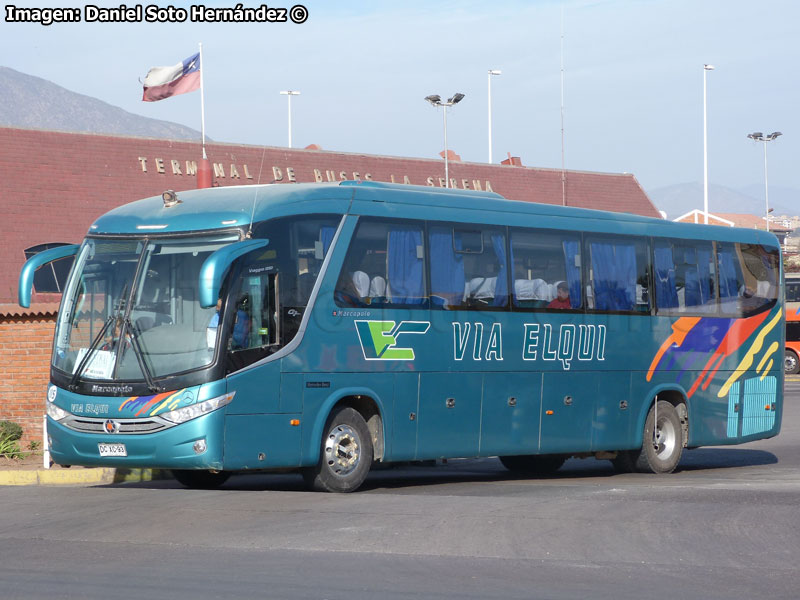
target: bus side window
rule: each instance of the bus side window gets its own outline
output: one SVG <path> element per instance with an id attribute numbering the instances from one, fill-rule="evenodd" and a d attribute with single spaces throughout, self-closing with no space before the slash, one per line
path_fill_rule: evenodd
<path id="1" fill-rule="evenodd" d="M 771 307 L 777 300 L 780 287 L 779 277 L 780 268 L 778 251 L 754 244 L 726 243 L 717 243 L 717 259 L 719 275 L 720 306 L 723 314 L 737 316 L 747 316 Z"/>
<path id="2" fill-rule="evenodd" d="M 634 309 L 636 300 L 636 253 L 633 241 L 624 239 L 609 238 L 611 239 L 593 239 L 588 243 L 591 259 L 591 283 L 596 310 L 613 312 L 622 311 L 630 311 Z"/>
<path id="3" fill-rule="evenodd" d="M 785 292 L 785 296 L 786 302 L 793 302 L 795 303 L 800 302 L 800 281 L 795 279 L 790 279 L 787 277 L 786 281 Z"/>
<path id="4" fill-rule="evenodd" d="M 746 316 L 762 310 L 773 305 L 778 298 L 780 265 L 778 252 L 770 251 L 760 245 L 754 244 L 737 244 L 741 258 L 743 275 L 745 280 L 745 288 L 741 292 L 740 304 L 742 313 Z"/>
<path id="5" fill-rule="evenodd" d="M 508 307 L 508 265 L 504 230 L 499 228 L 486 228 L 479 225 L 463 224 L 435 223 L 429 225 L 428 238 L 430 252 L 429 263 L 432 307 L 447 309 L 472 309 L 483 310 Z"/>
<path id="6" fill-rule="evenodd" d="M 648 243 L 641 239 L 621 236 L 607 237 L 590 236 L 586 242 L 590 260 L 589 271 L 590 279 L 589 286 L 594 310 L 614 312 L 633 312 L 643 314 L 650 314 L 650 264 Z"/>
<path id="7" fill-rule="evenodd" d="M 412 221 L 377 220 L 365 219 L 360 222 L 351 241 L 334 293 L 334 301 L 339 307 L 393 306 L 422 307 L 428 302 L 425 287 L 423 231 L 421 223 Z"/>
<path id="8" fill-rule="evenodd" d="M 510 234 L 511 244 L 510 262 L 512 266 L 512 305 L 515 310 L 534 309 L 572 310 L 583 308 L 581 270 L 581 249 L 580 236 L 572 233 L 535 230 L 512 229 Z M 563 290 L 559 296 L 559 286 Z"/>
<path id="9" fill-rule="evenodd" d="M 654 245 L 654 265 L 657 314 L 690 313 L 717 313 L 717 291 L 712 243 L 704 241 L 684 241 L 656 239 Z"/>

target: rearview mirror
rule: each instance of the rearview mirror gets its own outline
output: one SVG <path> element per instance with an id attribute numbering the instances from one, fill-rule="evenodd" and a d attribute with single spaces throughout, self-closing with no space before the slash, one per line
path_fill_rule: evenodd
<path id="1" fill-rule="evenodd" d="M 208 308 L 216 306 L 223 280 L 232 263 L 238 258 L 254 250 L 268 245 L 269 239 L 246 240 L 231 244 L 215 251 L 206 259 L 201 268 L 199 276 L 199 300 L 201 308 Z"/>
<path id="2" fill-rule="evenodd" d="M 49 249 L 38 253 L 33 256 L 24 264 L 20 273 L 18 285 L 18 304 L 26 309 L 30 307 L 34 275 L 35 271 L 41 267 L 60 259 L 76 255 L 80 245 L 74 244 Z"/>

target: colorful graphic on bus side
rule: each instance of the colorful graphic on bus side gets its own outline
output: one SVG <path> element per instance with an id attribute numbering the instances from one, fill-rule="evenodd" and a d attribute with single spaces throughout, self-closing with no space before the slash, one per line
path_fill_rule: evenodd
<path id="1" fill-rule="evenodd" d="M 120 406 L 118 410 L 123 411 L 133 412 L 135 417 L 139 417 L 152 408 L 152 410 L 146 416 L 154 416 L 162 412 L 174 410 L 181 405 L 186 406 L 194 403 L 197 399 L 196 394 L 190 389 L 185 388 L 177 391 L 171 391 L 149 396 L 139 396 L 127 398 Z"/>
<path id="2" fill-rule="evenodd" d="M 416 321 L 402 321 L 398 323 L 391 321 L 369 320 L 370 321 L 356 320 L 355 325 L 365 360 L 414 360 L 415 354 L 412 348 L 397 345 L 397 338 L 403 334 L 425 334 L 430 327 L 430 322 Z"/>
<path id="3" fill-rule="evenodd" d="M 698 363 L 705 358 L 705 364 L 688 391 L 686 396 L 690 397 L 701 387 L 706 391 L 725 359 L 738 351 L 751 339 L 751 344 L 744 356 L 717 393 L 720 398 L 727 396 L 732 385 L 752 366 L 763 348 L 765 338 L 780 321 L 782 311 L 778 310 L 766 323 L 769 313 L 765 312 L 745 319 L 736 319 L 697 317 L 681 317 L 672 326 L 673 333 L 665 340 L 653 358 L 645 378 L 650 382 L 656 370 L 678 370 L 678 381 L 686 373 L 694 372 Z M 774 341 L 761 355 L 755 371 L 762 375 L 769 372 L 774 363 L 773 357 L 780 345 Z"/>

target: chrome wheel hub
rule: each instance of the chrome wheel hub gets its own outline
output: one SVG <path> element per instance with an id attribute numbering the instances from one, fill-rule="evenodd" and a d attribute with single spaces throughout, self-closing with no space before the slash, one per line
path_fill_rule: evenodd
<path id="1" fill-rule="evenodd" d="M 655 452 L 658 458 L 664 460 L 668 460 L 675 451 L 678 440 L 677 432 L 671 420 L 659 417 L 655 430 L 654 441 Z"/>
<path id="2" fill-rule="evenodd" d="M 358 467 L 360 460 L 360 441 L 357 433 L 354 429 L 347 425 L 338 425 L 330 432 L 326 441 L 324 453 L 326 463 L 333 473 L 340 476 L 345 476 L 351 473 Z"/>

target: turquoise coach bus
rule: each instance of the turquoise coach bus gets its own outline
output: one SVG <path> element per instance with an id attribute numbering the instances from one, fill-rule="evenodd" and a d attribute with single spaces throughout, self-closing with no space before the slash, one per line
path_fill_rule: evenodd
<path id="1" fill-rule="evenodd" d="M 32 257 L 21 270 L 19 304 L 29 306 L 34 270 L 52 261 L 75 255 L 56 326 L 46 404 L 49 451 L 57 464 L 168 468 L 184 486 L 220 486 L 233 472 L 298 468 L 313 489 L 342 492 L 358 489 L 374 463 L 497 455 L 508 469 L 530 474 L 555 472 L 570 455 L 610 459 L 620 471 L 672 472 L 686 448 L 743 442 L 778 435 L 782 415 L 784 323 L 780 247 L 768 232 L 674 223 L 644 217 L 505 200 L 498 194 L 368 182 L 245 186 L 166 193 L 116 208 L 92 224 L 83 244 L 50 249 Z"/>

